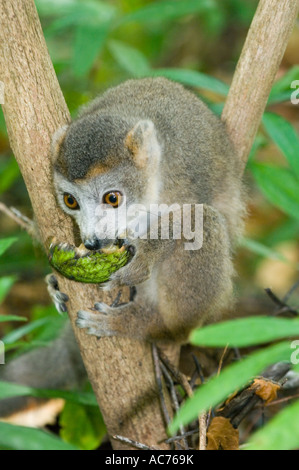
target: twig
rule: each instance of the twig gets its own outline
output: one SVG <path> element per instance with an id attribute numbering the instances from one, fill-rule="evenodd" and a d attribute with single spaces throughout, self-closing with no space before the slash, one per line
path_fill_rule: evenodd
<path id="1" fill-rule="evenodd" d="M 291 367 L 290 363 L 286 362 L 279 362 L 269 367 L 262 373 L 262 377 L 268 380 L 281 383 L 281 381 L 288 372 L 290 371 Z"/>
<path id="2" fill-rule="evenodd" d="M 218 367 L 217 376 L 219 376 L 222 369 L 223 365 L 224 358 L 226 354 L 228 349 L 228 345 L 226 345 L 220 359 Z"/>
<path id="3" fill-rule="evenodd" d="M 294 309 L 286 304 L 284 301 L 279 299 L 273 292 L 270 288 L 266 288 L 265 290 L 268 295 L 273 302 L 280 308 L 273 313 L 276 315 L 288 312 L 293 314 L 297 316 L 298 314 L 298 312 Z"/>
<path id="4" fill-rule="evenodd" d="M 34 222 L 25 216 L 19 211 L 15 208 L 11 207 L 12 208 L 8 208 L 4 203 L 0 202 L 0 212 L 2 212 L 17 223 L 21 228 L 26 230 L 29 235 L 33 238 L 37 239 L 36 231 Z"/>
<path id="5" fill-rule="evenodd" d="M 270 288 L 266 288 L 265 291 L 273 302 L 278 306 L 281 307 L 285 307 L 285 303 L 280 300 L 274 293 Z"/>
<path id="6" fill-rule="evenodd" d="M 208 414 L 205 412 L 199 416 L 199 450 L 201 451 L 206 450 L 207 440 L 207 420 Z"/>
<path id="7" fill-rule="evenodd" d="M 299 281 L 295 282 L 294 284 L 283 298 L 282 301 L 285 304 L 287 304 L 288 301 L 294 292 L 298 289 L 299 285 Z"/>
<path id="8" fill-rule="evenodd" d="M 228 345 L 225 347 L 222 354 L 218 365 L 217 376 L 219 376 L 222 369 L 224 358 L 228 348 Z M 211 421 L 211 417 L 215 417 L 214 409 L 210 408 L 208 413 L 207 414 L 207 421 L 206 419 L 207 424 L 207 428 L 208 428 Z"/>
<path id="9" fill-rule="evenodd" d="M 264 401 L 260 396 L 256 395 L 255 390 L 250 388 L 251 384 L 250 386 L 243 390 L 230 400 L 224 408 L 218 414 L 219 416 L 223 416 L 229 419 L 234 427 L 237 428 L 245 417 L 259 404 L 264 406 Z M 265 372 L 261 376 L 267 380 L 275 381 L 273 382 L 281 381 L 287 372 L 289 368 L 288 364 L 281 363 L 271 367 L 264 371 Z"/>
<path id="10" fill-rule="evenodd" d="M 198 429 L 186 432 L 184 435 L 179 435 L 169 438 L 163 442 L 167 443 L 172 443 L 176 441 L 182 440 L 183 438 L 187 438 L 196 434 L 198 434 Z"/>
<path id="11" fill-rule="evenodd" d="M 178 369 L 173 366 L 165 355 L 159 349 L 159 355 L 164 364 L 177 381 L 183 388 L 186 394 L 189 398 L 193 396 L 193 391 L 185 375 L 181 373 Z M 199 424 L 200 428 L 199 433 L 200 437 L 199 442 L 199 450 L 204 450 L 206 447 L 206 434 L 207 428 L 206 424 L 207 420 L 207 416 L 204 412 L 203 414 L 199 416 Z"/>
<path id="12" fill-rule="evenodd" d="M 185 392 L 188 397 L 192 397 L 193 393 L 192 389 L 185 375 L 180 372 L 177 368 L 173 366 L 164 353 L 159 349 L 158 350 L 160 359 L 161 359 L 164 364 L 173 376 L 177 382 L 181 385 Z"/>
<path id="13" fill-rule="evenodd" d="M 204 384 L 205 380 L 204 375 L 203 375 L 201 366 L 196 355 L 192 354 L 192 357 L 195 364 L 196 369 L 191 379 L 190 384 L 190 385 L 193 390 L 195 383 L 196 379 L 199 377 L 201 384 Z"/>
<path id="14" fill-rule="evenodd" d="M 299 394 L 295 394 L 284 398 L 279 399 L 265 405 L 267 407 L 275 406 L 291 400 L 299 398 Z"/>
<path id="15" fill-rule="evenodd" d="M 140 443 L 125 437 L 118 435 L 113 435 L 112 438 L 118 441 L 132 446 L 138 449 L 143 450 L 161 450 L 161 449 L 155 446 L 148 446 L 144 444 Z"/>
<path id="16" fill-rule="evenodd" d="M 248 401 L 247 403 L 239 413 L 237 416 L 230 420 L 234 428 L 237 428 L 243 420 L 259 403 L 263 405 L 263 399 L 258 396 L 254 394 Z"/>
<path id="17" fill-rule="evenodd" d="M 233 348 L 233 349 L 235 356 L 235 360 L 239 361 L 239 360 L 243 359 L 242 358 L 239 348 L 235 348 L 237 347 Z"/>
<path id="18" fill-rule="evenodd" d="M 161 364 L 161 368 L 164 376 L 168 383 L 172 400 L 175 411 L 178 412 L 179 408 L 179 404 L 174 384 L 172 379 L 166 368 L 162 362 Z M 183 437 L 187 433 L 183 425 L 180 425 L 180 432 Z M 183 442 L 185 450 L 188 450 L 188 444 L 187 439 L 183 438 Z"/>
<path id="19" fill-rule="evenodd" d="M 159 361 L 159 357 L 158 350 L 155 344 L 153 342 L 152 347 L 152 351 L 156 380 L 158 388 L 161 406 L 166 426 L 167 425 L 168 426 L 171 420 L 168 412 L 164 396 L 163 390 L 162 377 L 160 365 Z"/>
<path id="20" fill-rule="evenodd" d="M 201 415 L 200 420 L 200 441 L 199 448 L 203 447 L 202 451 L 206 449 L 207 430 L 211 420 L 212 410 L 212 408 L 210 408 L 208 413 L 205 413 Z M 217 372 L 217 376 L 219 376 L 223 366 L 224 358 L 226 354 L 228 349 L 228 345 L 226 345 L 221 356 L 219 363 Z"/>

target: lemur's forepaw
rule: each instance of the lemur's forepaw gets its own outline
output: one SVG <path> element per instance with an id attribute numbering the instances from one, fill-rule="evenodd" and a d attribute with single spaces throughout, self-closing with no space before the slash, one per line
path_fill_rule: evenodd
<path id="1" fill-rule="evenodd" d="M 118 289 L 122 287 L 122 285 L 118 279 L 112 279 L 110 278 L 107 282 L 101 283 L 99 286 L 100 290 L 101 290 L 105 292 L 110 291 L 116 289 Z"/>
<path id="2" fill-rule="evenodd" d="M 60 314 L 67 312 L 67 307 L 66 303 L 69 299 L 67 295 L 61 292 L 60 293 L 58 282 L 54 274 L 49 274 L 45 279 L 47 284 L 47 288 L 50 296 L 57 310 Z"/>
<path id="3" fill-rule="evenodd" d="M 135 266 L 132 261 L 128 266 L 126 266 L 111 274 L 110 278 L 107 282 L 100 284 L 100 290 L 108 291 L 125 286 L 133 287 L 139 284 L 144 282 L 149 279 L 151 273 L 147 265 L 139 265 Z"/>
<path id="4" fill-rule="evenodd" d="M 113 315 L 117 312 L 117 308 L 110 307 L 106 304 L 102 302 L 95 303 L 94 309 L 100 313 L 92 313 L 87 311 L 79 310 L 77 317 L 76 324 L 79 328 L 86 329 L 88 334 L 98 336 L 96 337 L 113 336 L 117 335 L 113 328 Z"/>

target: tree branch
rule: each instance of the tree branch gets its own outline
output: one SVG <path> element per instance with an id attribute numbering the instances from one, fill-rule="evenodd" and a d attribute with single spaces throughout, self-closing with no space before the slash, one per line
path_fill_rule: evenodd
<path id="1" fill-rule="evenodd" d="M 0 0 L 0 80 L 4 82 L 5 90 L 5 103 L 3 107 L 8 133 L 12 149 L 19 165 L 28 190 L 43 245 L 47 248 L 47 239 L 55 235 L 58 240 L 74 243 L 73 226 L 72 222 L 57 206 L 51 183 L 51 166 L 49 156 L 49 148 L 52 134 L 61 126 L 70 121 L 70 116 L 58 83 L 46 46 L 39 20 L 33 0 Z M 150 344 L 119 338 L 103 338 L 99 340 L 74 327 L 84 362 L 110 435 L 121 435 L 149 445 L 155 445 L 166 438 L 163 420 L 160 410 L 158 393 L 156 386 Z M 71 300 L 68 306 L 73 327 L 77 311 L 92 306 L 95 301 L 102 297 L 111 304 L 112 295 L 104 298 L 95 287 L 74 283 L 60 277 L 59 282 L 62 291 L 68 294 Z M 117 449 L 129 447 L 115 440 L 112 445 Z M 159 447 L 168 448 L 165 444 Z"/>
<path id="2" fill-rule="evenodd" d="M 226 123 L 227 129 L 241 161 L 245 165 L 261 120 L 269 95 L 299 11 L 299 0 L 260 0 L 258 8 L 251 26 L 237 67 L 221 119 Z"/>

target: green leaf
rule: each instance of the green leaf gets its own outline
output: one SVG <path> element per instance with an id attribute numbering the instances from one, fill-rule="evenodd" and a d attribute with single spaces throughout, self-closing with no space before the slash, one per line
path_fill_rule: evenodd
<path id="1" fill-rule="evenodd" d="M 53 33 L 67 28 L 71 25 L 94 24 L 101 24 L 111 19 L 116 14 L 116 8 L 112 5 L 110 5 L 106 2 L 90 0 L 36 0 L 38 10 L 41 15 L 47 17 L 57 16 L 60 18 L 46 31 L 50 31 Z"/>
<path id="2" fill-rule="evenodd" d="M 16 281 L 16 276 L 8 276 L 0 278 L 0 304 L 2 303 L 5 298 Z"/>
<path id="3" fill-rule="evenodd" d="M 42 344 L 47 344 L 60 336 L 62 330 L 65 326 L 68 321 L 68 315 L 57 315 L 57 312 L 54 306 L 47 306 L 45 309 L 45 313 L 54 311 L 56 316 L 47 316 L 45 324 L 40 326 L 42 327 L 37 329 L 39 330 L 35 330 L 34 337 L 34 341 L 44 343 Z M 33 310 L 33 313 L 37 311 L 36 306 Z"/>
<path id="4" fill-rule="evenodd" d="M 224 103 L 208 103 L 208 106 L 211 111 L 218 116 L 221 117 L 224 107 Z"/>
<path id="5" fill-rule="evenodd" d="M 251 380 L 262 372 L 266 368 L 271 365 L 281 361 L 289 361 L 292 352 L 289 342 L 283 342 L 252 354 L 247 358 L 225 368 L 219 376 L 213 378 L 208 382 L 196 390 L 193 397 L 187 400 L 173 420 L 169 427 L 169 431 L 172 435 L 179 429 L 180 425 L 185 425 L 190 422 L 203 412 L 221 403 L 229 397 L 229 395 L 243 387 Z"/>
<path id="6" fill-rule="evenodd" d="M 213 10 L 214 11 L 216 5 L 214 0 L 201 0 L 200 2 L 197 0 L 187 0 L 189 1 L 181 0 L 171 0 L 165 1 L 155 1 L 123 17 L 121 21 L 123 23 L 132 22 L 132 21 L 140 23 L 163 22 L 172 20 L 189 15 L 201 13 Z"/>
<path id="7" fill-rule="evenodd" d="M 108 45 L 109 49 L 117 63 L 126 71 L 133 76 L 139 77 L 146 76 L 152 74 L 150 65 L 145 56 L 141 52 L 134 48 L 122 42 L 114 40 L 110 40 Z"/>
<path id="8" fill-rule="evenodd" d="M 17 238 L 13 237 L 10 238 L 0 239 L 0 256 L 14 243 L 17 241 Z"/>
<path id="9" fill-rule="evenodd" d="M 156 69 L 152 71 L 152 76 L 163 76 L 170 79 L 181 83 L 185 85 L 203 89 L 211 91 L 221 95 L 226 96 L 229 90 L 229 86 L 223 82 L 215 78 L 197 71 L 193 70 L 172 68 L 167 68 L 165 69 Z"/>
<path id="10" fill-rule="evenodd" d="M 1 194 L 8 190 L 20 175 L 20 171 L 17 163 L 14 157 L 7 161 L 9 162 L 5 162 L 5 164 L 0 164 L 0 172 L 1 176 L 0 181 L 0 194 Z"/>
<path id="11" fill-rule="evenodd" d="M 282 91 L 281 93 L 271 97 L 268 102 L 268 105 L 273 105 L 278 103 L 282 103 L 290 100 L 294 91 L 295 90 L 291 90 L 287 91 Z"/>
<path id="12" fill-rule="evenodd" d="M 61 428 L 60 434 L 63 440 L 78 447 L 82 450 L 94 450 L 98 448 L 107 432 L 101 413 L 93 407 L 94 408 L 80 406 L 80 405 L 72 403 L 66 403 L 66 404 L 62 413 L 59 421 Z"/>
<path id="13" fill-rule="evenodd" d="M 299 65 L 293 67 L 280 79 L 276 82 L 272 88 L 269 98 L 268 104 L 273 104 L 284 101 L 291 101 L 291 95 L 294 91 L 291 87 L 292 82 L 299 80 Z"/>
<path id="14" fill-rule="evenodd" d="M 20 341 L 18 342 L 7 345 L 5 345 L 5 351 L 7 352 L 13 350 L 21 350 L 22 352 L 25 351 L 27 352 L 28 350 L 33 348 L 34 347 L 39 347 L 44 346 L 39 344 L 37 346 L 34 341 L 30 341 L 30 347 L 28 343 L 29 342 L 21 341 Z"/>
<path id="15" fill-rule="evenodd" d="M 291 359 L 290 360 L 292 364 L 292 369 L 295 373 L 299 374 L 299 340 L 297 339 L 291 342 L 291 348 L 293 351 L 291 355 Z"/>
<path id="16" fill-rule="evenodd" d="M 18 321 L 22 322 L 26 322 L 29 320 L 25 317 L 21 317 L 13 315 L 0 315 L 0 323 L 7 322 L 18 322 Z"/>
<path id="17" fill-rule="evenodd" d="M 61 398 L 72 403 L 80 404 L 85 406 L 98 407 L 95 395 L 91 392 L 74 391 L 56 390 L 41 389 L 29 387 L 13 383 L 8 382 L 0 381 L 0 399 L 4 399 L 13 397 L 24 396 L 30 396 L 38 398 Z"/>
<path id="18" fill-rule="evenodd" d="M 26 325 L 12 331 L 2 338 L 3 342 L 8 345 L 16 342 L 24 336 L 47 324 L 47 318 L 43 318 L 38 320 L 31 322 Z"/>
<path id="19" fill-rule="evenodd" d="M 0 423 L 0 446 L 7 449 L 14 450 L 79 450 L 78 448 L 64 442 L 53 434 L 37 429 L 13 425 L 1 422 Z"/>
<path id="20" fill-rule="evenodd" d="M 289 169 L 261 163 L 251 162 L 250 168 L 258 185 L 265 196 L 272 204 L 280 208 L 281 210 L 295 218 L 299 219 L 299 201 L 298 180 Z"/>
<path id="21" fill-rule="evenodd" d="M 0 134 L 1 134 L 6 137 L 7 137 L 7 131 L 4 117 L 2 108 L 0 106 Z"/>
<path id="22" fill-rule="evenodd" d="M 51 22 L 50 26 L 45 29 L 45 37 L 50 38 L 70 29 L 71 27 L 75 32 L 75 36 L 74 53 L 72 61 L 72 66 L 78 76 L 83 76 L 90 69 L 93 64 L 95 59 L 102 48 L 117 11 L 114 6 L 92 0 L 81 2 L 77 0 L 74 2 L 65 3 L 59 13 L 59 9 L 51 15 L 59 15 L 58 19 Z"/>
<path id="23" fill-rule="evenodd" d="M 248 160 L 248 164 L 251 163 L 257 152 L 268 144 L 268 142 L 266 138 L 261 134 L 257 134 L 252 147 L 250 153 Z"/>
<path id="24" fill-rule="evenodd" d="M 223 2 L 227 9 L 232 20 L 239 25 L 244 25 L 247 29 L 249 25 L 248 23 L 251 18 L 253 18 L 256 8 L 256 2 L 245 2 L 241 0 L 230 0 L 227 2 Z"/>
<path id="25" fill-rule="evenodd" d="M 270 246 L 275 246 L 285 241 L 294 241 L 294 233 L 299 233 L 299 220 L 291 218 L 286 218 L 286 220 L 281 223 L 275 228 L 272 229 L 270 234 L 269 232 L 265 234 L 265 242 Z"/>
<path id="26" fill-rule="evenodd" d="M 290 405 L 282 411 L 277 414 L 269 423 L 260 430 L 253 434 L 245 448 L 247 450 L 291 450 L 299 448 L 299 428 L 298 424 L 299 420 L 299 401 L 297 401 Z"/>
<path id="27" fill-rule="evenodd" d="M 265 113 L 263 119 L 263 123 L 267 132 L 271 138 L 285 156 L 298 179 L 299 179 L 299 138 L 298 134 L 295 129 L 287 120 L 280 116 L 276 114 L 269 113 Z"/>
<path id="28" fill-rule="evenodd" d="M 245 248 L 258 255 L 261 255 L 262 257 L 271 259 L 284 262 L 287 263 L 291 263 L 285 256 L 278 252 L 274 250 L 255 240 L 247 239 L 249 238 L 242 237 L 239 241 L 239 246 Z"/>
<path id="29" fill-rule="evenodd" d="M 75 37 L 74 53 L 72 62 L 72 66 L 74 73 L 77 77 L 81 77 L 87 74 L 92 67 L 97 57 L 102 49 L 109 31 L 109 23 L 104 25 L 95 26 L 89 25 L 83 25 L 76 28 Z"/>
<path id="30" fill-rule="evenodd" d="M 40 15 L 44 16 L 48 16 L 59 15 L 64 14 L 69 11 L 70 8 L 74 7 L 78 4 L 78 0 L 35 0 L 35 3 L 38 11 Z"/>
<path id="31" fill-rule="evenodd" d="M 207 326 L 193 331 L 190 336 L 191 343 L 198 346 L 215 347 L 223 347 L 227 346 L 234 347 L 246 347 L 271 342 L 282 338 L 299 336 L 299 319 L 289 319 L 261 316 L 254 316 L 247 318 L 237 319 Z"/>

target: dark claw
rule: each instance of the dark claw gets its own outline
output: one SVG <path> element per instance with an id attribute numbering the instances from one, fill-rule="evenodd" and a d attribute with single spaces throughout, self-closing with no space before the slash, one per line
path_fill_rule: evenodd
<path id="1" fill-rule="evenodd" d="M 63 314 L 67 312 L 67 307 L 66 302 L 68 302 L 69 298 L 67 295 L 59 291 L 59 287 L 58 282 L 54 274 L 51 274 L 46 277 L 46 282 L 48 287 L 48 291 L 51 298 L 58 312 L 58 313 Z"/>
<path id="2" fill-rule="evenodd" d="M 96 311 L 101 312 L 103 314 L 107 315 L 107 308 L 109 308 L 105 303 L 101 302 L 96 302 L 98 303 L 95 303 L 94 307 Z"/>

